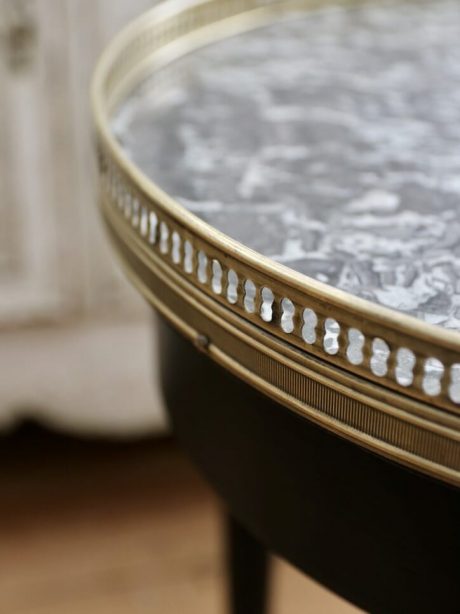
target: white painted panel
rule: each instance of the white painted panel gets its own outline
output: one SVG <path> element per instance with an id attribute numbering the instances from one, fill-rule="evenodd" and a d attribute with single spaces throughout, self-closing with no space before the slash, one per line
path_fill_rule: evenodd
<path id="1" fill-rule="evenodd" d="M 129 20 L 154 4 L 143 0 L 0 0 L 0 425 L 16 419 L 26 407 L 35 415 L 65 427 L 112 432 L 131 432 L 159 427 L 163 422 L 157 387 L 152 390 L 150 348 L 151 332 L 150 315 L 144 304 L 122 276 L 103 230 L 96 206 L 96 184 L 89 95 L 90 79 L 97 57 L 112 35 Z M 12 59 L 10 28 L 24 19 L 33 33 L 19 68 Z"/>

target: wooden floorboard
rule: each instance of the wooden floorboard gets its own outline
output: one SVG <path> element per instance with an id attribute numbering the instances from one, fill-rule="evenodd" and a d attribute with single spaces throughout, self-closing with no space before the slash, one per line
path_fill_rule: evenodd
<path id="1" fill-rule="evenodd" d="M 220 614 L 224 612 L 224 576 L 222 564 L 221 515 L 220 503 L 172 441 L 147 439 L 128 443 L 91 440 L 83 441 L 52 433 L 31 425 L 27 425 L 14 434 L 0 439 L 0 614 Z M 276 561 L 273 582 L 272 614 L 356 614 L 357 610 L 329 593 L 284 563 Z"/>

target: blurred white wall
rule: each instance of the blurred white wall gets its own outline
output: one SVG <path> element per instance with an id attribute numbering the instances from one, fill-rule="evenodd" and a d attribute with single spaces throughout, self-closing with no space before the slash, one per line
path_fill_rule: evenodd
<path id="1" fill-rule="evenodd" d="M 87 431 L 126 433 L 163 428 L 164 422 L 160 395 L 153 377 L 154 355 L 150 312 L 119 273 L 97 212 L 89 92 L 91 74 L 100 51 L 115 32 L 135 16 L 153 4 L 150 0 L 0 0 L 0 426 L 10 424 L 27 413 L 67 428 Z"/>

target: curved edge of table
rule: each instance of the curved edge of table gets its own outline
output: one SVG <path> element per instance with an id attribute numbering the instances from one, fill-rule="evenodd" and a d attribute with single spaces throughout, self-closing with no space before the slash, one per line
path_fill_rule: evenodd
<path id="1" fill-rule="evenodd" d="M 206 45 L 243 32 L 297 16 L 302 12 L 325 8 L 322 0 L 166 0 L 134 22 L 117 36 L 101 57 L 93 79 L 92 102 L 98 140 L 101 177 L 124 212 L 128 223 L 135 226 L 153 248 L 163 230 L 166 249 L 170 249 L 171 237 L 177 236 L 184 247 L 189 242 L 193 252 L 193 269 L 189 277 L 195 285 L 239 315 L 287 343 L 358 376 L 375 382 L 383 388 L 395 391 L 460 416 L 460 333 L 430 324 L 411 316 L 365 300 L 308 277 L 257 253 L 208 225 L 160 189 L 127 157 L 112 131 L 110 120 L 113 111 L 123 98 L 147 78 L 152 79 L 154 87 L 160 94 L 181 72 L 179 59 Z M 210 281 L 213 263 L 221 266 L 224 282 L 232 269 L 238 278 L 237 299 L 231 302 L 213 292 Z M 303 332 L 306 307 L 316 316 L 314 341 L 307 341 Z M 356 360 L 348 351 L 351 344 L 349 335 L 352 330 L 362 335 L 361 359 Z M 262 315 L 263 289 L 269 289 L 273 297 L 271 318 Z M 293 308 L 292 327 L 287 331 L 283 325 L 284 303 L 287 299 Z M 255 287 L 254 309 L 246 309 L 245 294 L 248 281 Z M 336 348 L 327 347 L 327 322 L 336 329 Z M 197 260 L 200 255 L 205 258 L 207 283 L 201 282 Z M 336 4 L 351 7 L 370 0 L 334 0 Z M 147 236 L 143 231 L 143 216 L 147 219 Z M 380 365 L 382 346 L 385 354 L 384 364 Z M 152 238 L 152 219 L 156 236 Z"/>
<path id="2" fill-rule="evenodd" d="M 460 485 L 460 418 L 394 392 L 390 392 L 374 383 L 353 375 L 294 348 L 237 315 L 200 291 L 157 254 L 146 248 L 134 229 L 126 228 L 123 216 L 107 198 L 101 198 L 101 208 L 112 242 L 130 281 L 146 300 L 199 349 L 231 372 L 274 400 L 331 431 L 372 451 L 417 470 L 455 485 Z"/>
<path id="3" fill-rule="evenodd" d="M 259 255 L 207 225 L 154 185 L 126 156 L 111 131 L 110 116 L 119 101 L 145 78 L 155 75 L 160 88 L 168 84 L 167 66 L 177 70 L 176 60 L 209 43 L 292 16 L 298 11 L 323 7 L 322 0 L 167 0 L 133 23 L 117 37 L 102 56 L 93 81 L 92 98 L 98 143 L 102 210 L 112 238 L 130 279 L 147 300 L 203 351 L 226 368 L 283 405 L 330 430 L 377 453 L 451 483 L 460 485 L 460 335 L 352 296 L 297 273 Z M 348 350 L 350 330 L 357 329 L 364 338 L 361 361 L 351 360 Z M 303 334 L 305 307 L 311 308 L 317 316 L 316 334 L 311 344 Z M 384 371 L 377 373 L 373 367 L 376 340 L 383 341 L 388 350 Z M 414 358 L 410 371 L 401 382 L 398 353 L 403 348 Z M 429 360 L 440 364 L 434 392 L 426 388 Z M 334 352 L 326 346 L 327 320 L 335 322 L 338 330 Z M 287 297 L 294 308 L 291 330 L 283 326 L 283 302 Z M 271 317 L 264 318 L 262 289 L 272 289 Z M 246 283 L 251 280 L 256 291 L 250 310 L 246 305 Z M 222 283 L 218 292 L 213 285 L 213 265 L 220 265 Z M 228 297 L 230 271 L 237 275 L 235 297 Z M 340 5 L 354 5 L 368 0 L 336 0 Z"/>

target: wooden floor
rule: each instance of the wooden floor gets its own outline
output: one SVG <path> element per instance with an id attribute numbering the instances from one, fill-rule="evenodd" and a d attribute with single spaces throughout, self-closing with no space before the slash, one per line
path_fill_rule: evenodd
<path id="1" fill-rule="evenodd" d="M 222 565 L 220 504 L 172 442 L 149 440 L 127 443 L 80 441 L 28 426 L 11 436 L 0 438 L 0 614 L 220 614 L 224 612 L 224 575 Z M 276 560 L 271 614 L 356 614 L 357 610 L 327 592 L 285 564 Z"/>

